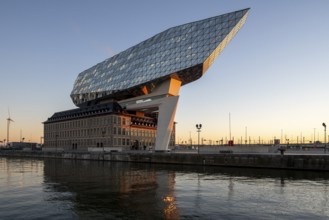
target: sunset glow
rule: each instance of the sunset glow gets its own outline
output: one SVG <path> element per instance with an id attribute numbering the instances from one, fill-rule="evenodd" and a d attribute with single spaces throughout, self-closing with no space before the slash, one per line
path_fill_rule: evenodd
<path id="1" fill-rule="evenodd" d="M 197 132 L 194 124 L 202 124 L 200 137 L 206 140 L 205 144 L 214 144 L 229 138 L 229 112 L 231 116 L 231 132 L 235 142 L 268 143 L 275 138 L 285 142 L 311 142 L 324 140 L 324 130 L 322 123 L 329 123 L 328 105 L 329 83 L 329 69 L 328 58 L 329 44 L 327 38 L 329 30 L 325 28 L 329 18 L 327 1 L 258 1 L 254 0 L 238 1 L 209 0 L 205 2 L 192 0 L 158 2 L 154 5 L 151 1 L 125 2 L 100 1 L 97 5 L 91 1 L 46 1 L 37 0 L 33 3 L 22 1 L 4 1 L 0 3 L 0 23 L 1 27 L 0 54 L 1 61 L 0 70 L 1 81 L 0 88 L 0 142 L 7 138 L 7 121 L 9 107 L 11 119 L 15 122 L 10 123 L 10 141 L 41 142 L 43 135 L 43 122 L 55 112 L 75 108 L 70 96 L 77 74 L 103 60 L 108 58 L 169 27 L 241 9 L 250 7 L 249 18 L 239 33 L 218 57 L 202 78 L 181 88 L 179 102 L 175 120 L 177 124 L 176 141 L 180 144 L 197 143 Z"/>

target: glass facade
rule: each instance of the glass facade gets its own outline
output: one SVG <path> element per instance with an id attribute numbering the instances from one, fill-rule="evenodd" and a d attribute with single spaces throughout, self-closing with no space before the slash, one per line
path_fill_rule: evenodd
<path id="1" fill-rule="evenodd" d="M 234 36 L 244 23 L 248 14 L 249 9 L 242 10 L 170 28 L 104 61 L 86 70 L 79 74 L 75 82 L 71 97 L 73 101 L 76 105 L 80 106 L 94 100 L 106 99 L 114 98 L 118 100 L 142 95 L 145 88 L 149 94 L 155 88 L 157 84 L 171 77 L 175 77 L 182 81 L 182 86 L 200 78 L 227 44 Z"/>

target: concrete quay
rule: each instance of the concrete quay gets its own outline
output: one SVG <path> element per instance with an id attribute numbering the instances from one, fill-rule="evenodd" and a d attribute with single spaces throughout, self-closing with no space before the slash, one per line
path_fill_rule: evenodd
<path id="1" fill-rule="evenodd" d="M 268 154 L 242 154 L 230 153 L 214 154 L 180 153 L 165 153 L 143 152 L 120 152 L 102 153 L 80 152 L 54 152 L 32 151 L 14 151 L 2 150 L 0 152 L 0 156 L 7 157 L 17 157 L 40 158 L 68 159 L 79 160 L 111 161 L 116 162 L 127 162 L 150 163 L 185 165 L 214 166 L 237 167 L 262 168 L 277 169 L 309 170 L 320 171 L 329 171 L 329 155 L 324 154 L 310 155 L 289 154 L 285 155 L 266 153 Z"/>

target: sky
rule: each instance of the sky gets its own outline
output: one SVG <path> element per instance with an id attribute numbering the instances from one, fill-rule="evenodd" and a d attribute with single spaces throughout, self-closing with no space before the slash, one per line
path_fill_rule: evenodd
<path id="1" fill-rule="evenodd" d="M 201 137 L 212 142 L 228 139 L 230 131 L 229 114 L 231 119 L 231 135 L 235 142 L 246 137 L 252 140 L 288 139 L 292 142 L 302 138 L 306 141 L 323 140 L 324 136 L 323 122 L 329 123 L 329 85 L 329 43 L 328 39 L 329 1 L 321 0 L 191 0 L 168 0 L 164 1 L 146 0 L 89 1 L 83 0 L 29 0 L 0 0 L 0 140 L 6 139 L 8 110 L 13 121 L 10 125 L 10 141 L 19 141 L 21 136 L 27 141 L 40 142 L 43 132 L 43 122 L 55 112 L 76 108 L 70 97 L 74 82 L 79 73 L 102 61 L 171 27 L 198 20 L 246 8 L 251 8 L 246 23 L 215 61 L 202 78 L 181 88 L 179 102 L 176 115 L 177 129 L 176 139 L 179 143 L 187 141 L 191 138 L 194 144 L 197 140 L 196 124 L 202 124 Z"/>

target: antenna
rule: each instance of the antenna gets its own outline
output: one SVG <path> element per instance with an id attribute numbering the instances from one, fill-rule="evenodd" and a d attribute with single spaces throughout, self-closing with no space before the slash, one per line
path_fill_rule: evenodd
<path id="1" fill-rule="evenodd" d="M 9 142 L 9 137 L 10 135 L 9 136 L 10 132 L 10 123 L 13 122 L 15 122 L 11 119 L 10 114 L 9 108 L 8 107 L 8 111 L 7 126 L 7 146 Z"/>

